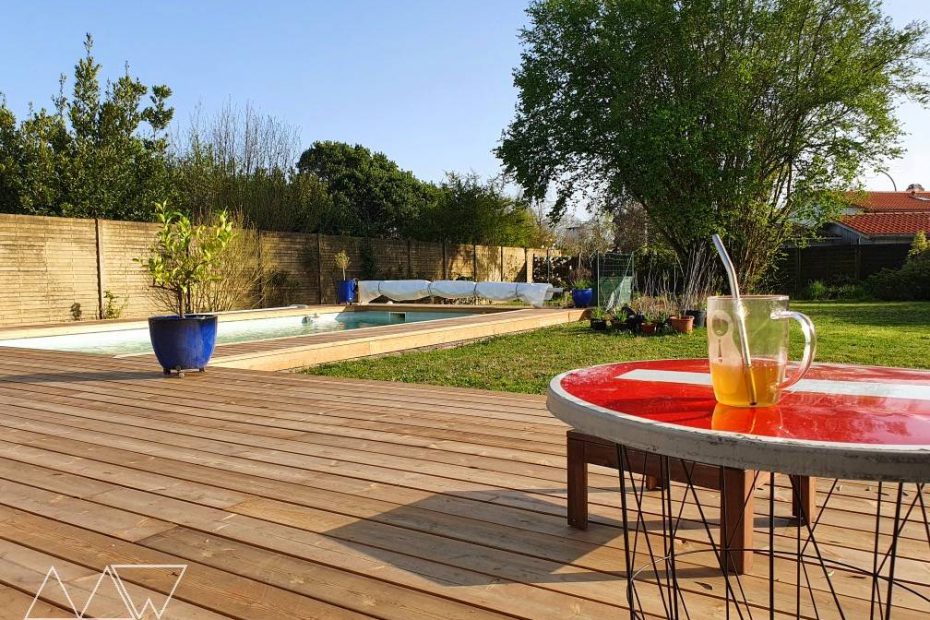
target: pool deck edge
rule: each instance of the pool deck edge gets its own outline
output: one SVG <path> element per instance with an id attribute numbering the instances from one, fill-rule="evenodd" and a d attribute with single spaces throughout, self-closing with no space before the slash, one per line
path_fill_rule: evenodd
<path id="1" fill-rule="evenodd" d="M 315 341 L 316 334 L 288 338 L 285 346 L 273 349 L 262 349 L 259 343 L 226 344 L 217 349 L 210 366 L 270 371 L 291 370 L 303 367 L 370 356 L 476 340 L 484 338 L 573 322 L 581 319 L 585 310 L 552 308 L 554 309 L 518 309 L 475 317 L 466 323 L 433 322 L 409 323 L 401 331 L 381 332 L 383 326 L 340 332 L 335 340 Z M 247 350 L 224 355 L 223 348 L 230 352 L 234 348 Z M 446 306 L 454 308 L 462 306 Z"/>

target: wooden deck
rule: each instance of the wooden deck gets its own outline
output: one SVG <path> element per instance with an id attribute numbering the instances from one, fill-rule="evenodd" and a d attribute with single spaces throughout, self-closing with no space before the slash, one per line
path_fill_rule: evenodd
<path id="1" fill-rule="evenodd" d="M 163 378 L 150 361 L 0 347 L 0 618 L 22 619 L 52 565 L 80 608 L 106 565 L 119 564 L 188 565 L 162 618 L 306 619 L 310 618 L 473 619 L 482 618 L 601 619 L 626 617 L 617 480 L 605 470 L 592 472 L 592 528 L 582 533 L 565 526 L 564 426 L 547 413 L 542 397 L 314 377 L 223 368 L 182 378 Z M 818 527 L 825 553 L 844 558 L 867 554 L 874 506 L 861 498 L 862 484 L 847 483 L 834 498 L 837 507 Z M 699 602 L 694 618 L 722 617 L 723 583 L 711 557 L 699 554 L 687 558 Z M 903 533 L 898 571 L 913 581 L 929 581 L 926 534 L 915 529 Z M 178 577 L 167 572 L 126 571 L 120 577 L 135 595 L 163 601 Z M 61 589 L 46 588 L 31 617 L 67 617 L 68 603 Z M 838 581 L 839 595 L 853 606 L 868 599 L 869 582 L 852 578 Z M 750 599 L 767 601 L 767 582 L 750 576 L 743 581 Z M 88 613 L 105 616 L 118 598 L 100 590 Z M 895 617 L 927 617 L 919 602 L 905 600 Z M 682 529 L 680 545 L 687 547 L 698 530 Z M 804 615 L 814 617 L 810 602 L 803 603 Z"/>

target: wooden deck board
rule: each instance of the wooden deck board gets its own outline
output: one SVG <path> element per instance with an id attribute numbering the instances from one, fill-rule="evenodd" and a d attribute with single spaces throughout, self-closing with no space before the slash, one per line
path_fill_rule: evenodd
<path id="1" fill-rule="evenodd" d="M 547 414 L 541 397 L 324 378 L 221 368 L 183 378 L 162 378 L 150 361 L 0 348 L 0 599 L 9 609 L 29 603 L 44 562 L 56 558 L 71 569 L 77 586 L 108 563 L 170 561 L 189 564 L 170 617 L 299 618 L 599 618 L 624 616 L 622 534 L 617 524 L 617 478 L 605 470 L 592 470 L 592 529 L 580 533 L 565 526 L 564 427 Z M 875 506 L 863 497 L 863 483 L 843 483 L 817 531 L 825 552 L 836 558 L 860 558 L 869 552 L 860 534 L 871 527 Z M 929 583 L 926 534 L 911 526 L 902 533 L 899 575 L 917 583 Z M 710 558 L 693 556 L 682 563 L 707 577 L 692 593 L 710 618 L 720 609 L 721 583 Z M 866 611 L 869 585 L 861 580 L 838 579 L 837 590 L 853 611 Z M 767 594 L 764 567 L 744 581 L 752 599 L 762 601 Z M 689 504 L 683 513 L 691 528 L 680 531 L 683 546 L 697 544 L 697 511 Z M 925 612 L 921 600 L 901 599 L 901 618 Z M 791 527 L 776 535 L 776 545 L 787 548 L 793 541 Z M 646 501 L 646 519 L 659 518 L 658 497 Z M 786 511 L 790 495 L 779 480 L 778 503 Z M 815 596 L 818 605 L 827 605 L 830 595 L 821 583 Z M 664 615 L 657 600 L 646 605 L 656 618 Z M 779 583 L 778 596 L 790 596 L 792 588 Z M 159 593 L 164 583 L 138 583 Z M 804 615 L 815 615 L 811 601 L 803 602 Z M 40 603 L 60 608 L 60 599 Z"/>

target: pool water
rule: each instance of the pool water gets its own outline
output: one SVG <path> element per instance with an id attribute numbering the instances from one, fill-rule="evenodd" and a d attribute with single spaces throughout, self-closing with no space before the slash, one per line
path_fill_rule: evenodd
<path id="1" fill-rule="evenodd" d="M 416 311 L 410 312 L 360 311 L 268 318 L 224 321 L 221 315 L 218 328 L 217 344 L 238 343 L 386 325 L 427 321 L 469 316 L 468 312 L 432 312 Z M 141 328 L 4 340 L 0 340 L 0 346 L 18 347 L 92 353 L 115 356 L 148 353 L 152 352 L 147 327 Z"/>

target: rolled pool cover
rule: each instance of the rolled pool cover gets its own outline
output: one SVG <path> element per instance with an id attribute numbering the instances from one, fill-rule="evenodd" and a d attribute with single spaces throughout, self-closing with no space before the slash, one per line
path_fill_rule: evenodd
<path id="1" fill-rule="evenodd" d="M 365 304 L 382 295 L 393 301 L 413 301 L 432 296 L 448 299 L 461 299 L 473 297 L 479 297 L 495 301 L 503 301 L 518 300 L 536 307 L 542 307 L 545 301 L 551 299 L 555 289 L 549 283 L 526 283 L 480 282 L 457 280 L 441 280 L 437 281 L 417 280 L 384 280 L 380 281 L 358 281 L 359 303 Z"/>

